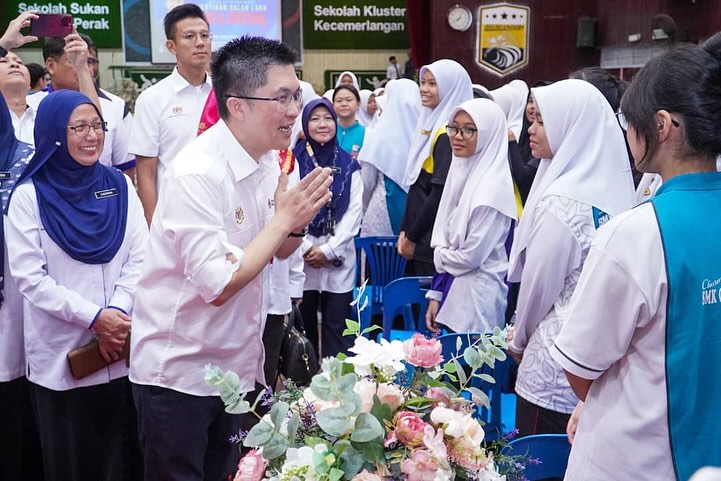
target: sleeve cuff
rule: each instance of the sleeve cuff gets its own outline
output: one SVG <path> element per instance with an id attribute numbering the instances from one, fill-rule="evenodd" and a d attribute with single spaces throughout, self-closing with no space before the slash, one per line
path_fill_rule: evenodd
<path id="1" fill-rule="evenodd" d="M 120 289 L 116 289 L 116 290 L 106 308 L 113 308 L 118 310 L 129 316 L 132 311 L 133 305 L 133 298 L 125 292 L 121 291 Z"/>
<path id="2" fill-rule="evenodd" d="M 442 300 L 443 293 L 441 291 L 429 290 L 428 290 L 425 295 L 426 299 L 441 302 Z"/>
<path id="3" fill-rule="evenodd" d="M 563 348 L 559 348 L 555 342 L 549 351 L 553 359 L 565 370 L 581 378 L 589 380 L 594 380 L 600 377 L 605 371 L 603 370 L 598 370 L 586 365 L 570 356 Z"/>
<path id="4" fill-rule="evenodd" d="M 508 349 L 513 352 L 517 354 L 523 354 L 525 347 L 523 348 L 519 348 L 515 343 L 516 338 L 514 336 L 514 338 L 508 345 Z"/>
<path id="5" fill-rule="evenodd" d="M 104 308 L 99 308 L 99 309 L 88 326 L 88 330 L 91 330 L 93 327 L 103 309 Z"/>
<path id="6" fill-rule="evenodd" d="M 333 260 L 337 258 L 333 252 L 333 251 L 330 246 L 326 243 L 319 246 L 320 249 L 328 260 Z"/>

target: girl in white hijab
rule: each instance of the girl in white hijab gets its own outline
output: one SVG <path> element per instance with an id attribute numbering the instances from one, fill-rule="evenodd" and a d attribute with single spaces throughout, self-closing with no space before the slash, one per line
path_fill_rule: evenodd
<path id="1" fill-rule="evenodd" d="M 366 134 L 373 125 L 375 120 L 374 115 L 377 109 L 374 95 L 372 91 L 366 89 L 359 91 L 360 97 L 360 107 L 357 112 L 357 121 L 366 128 Z"/>
<path id="2" fill-rule="evenodd" d="M 463 67 L 453 60 L 443 59 L 421 68 L 420 75 L 421 114 L 415 129 L 415 137 L 410 147 L 406 165 L 405 184 L 410 186 L 398 243 L 398 252 L 408 260 L 406 272 L 409 275 L 431 275 L 435 272 L 432 249 L 430 245 L 431 233 L 451 160 L 452 154 L 448 137 L 445 131 L 445 126 L 450 112 L 463 102 L 473 98 L 472 84 L 469 75 Z"/>
<path id="3" fill-rule="evenodd" d="M 497 89 L 490 91 L 490 94 L 493 99 L 502 109 L 506 117 L 509 129 L 517 140 L 520 136 L 521 130 L 523 123 L 529 90 L 527 84 L 521 80 L 514 80 Z"/>
<path id="4" fill-rule="evenodd" d="M 456 332 L 489 332 L 505 323 L 507 287 L 505 283 L 508 262 L 505 244 L 516 213 L 512 179 L 507 159 L 507 126 L 504 114 L 498 105 L 487 99 L 473 99 L 454 109 L 448 119 L 448 132 L 453 150 L 453 158 L 433 229 L 431 245 L 434 249 L 434 262 L 436 270 L 428 297 L 430 301 L 426 317 L 427 327 L 435 333 L 440 323 Z"/>
<path id="5" fill-rule="evenodd" d="M 408 79 L 400 79 L 389 82 L 386 94 L 382 98 L 386 100 L 383 114 L 374 128 L 366 134 L 364 145 L 359 154 L 362 168 L 360 173 L 364 183 L 364 204 L 365 212 L 360 232 L 365 236 L 398 234 L 405 204 L 408 186 L 405 182 L 405 165 L 408 151 L 413 137 L 414 129 L 421 111 L 419 87 L 416 83 Z"/>
<path id="6" fill-rule="evenodd" d="M 526 204 L 523 217 L 516 231 L 510 258 L 509 281 L 521 282 L 514 329 L 510 336 L 509 351 L 520 363 L 516 387 L 518 396 L 516 425 L 523 435 L 554 432 L 564 434 L 569 416 L 578 401 L 570 387 L 562 370 L 550 356 L 549 351 L 564 321 L 570 300 L 597 228 L 610 218 L 632 207 L 634 202 L 633 182 L 622 131 L 609 104 L 597 88 L 581 80 L 569 79 L 531 90 L 536 106 L 535 120 L 529 129 L 530 143 L 534 157 L 542 159 Z"/>
<path id="7" fill-rule="evenodd" d="M 361 88 L 357 76 L 353 72 L 349 71 L 343 71 L 339 76 L 336 81 L 335 88 L 342 84 L 351 84 L 360 92 Z"/>

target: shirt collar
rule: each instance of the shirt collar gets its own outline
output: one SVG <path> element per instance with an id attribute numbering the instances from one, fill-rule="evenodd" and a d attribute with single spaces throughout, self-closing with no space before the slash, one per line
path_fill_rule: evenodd
<path id="1" fill-rule="evenodd" d="M 234 182 L 238 182 L 250 176 L 259 168 L 259 164 L 255 161 L 239 143 L 230 130 L 224 121 L 221 118 L 216 125 L 210 128 L 217 130 L 218 144 L 225 146 L 219 152 L 224 158 L 230 167 L 234 178 Z"/>
<path id="2" fill-rule="evenodd" d="M 178 71 L 177 65 L 173 70 L 169 77 L 173 90 L 177 93 L 186 88 L 191 87 L 195 87 L 188 82 Z M 205 80 L 205 84 L 213 86 L 209 75 L 206 74 Z"/>

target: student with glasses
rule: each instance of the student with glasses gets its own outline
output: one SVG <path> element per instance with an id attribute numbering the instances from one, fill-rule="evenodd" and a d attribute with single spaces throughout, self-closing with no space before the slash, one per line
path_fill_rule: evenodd
<path id="1" fill-rule="evenodd" d="M 145 478 L 171 481 L 214 480 L 229 479 L 237 469 L 240 452 L 228 439 L 258 422 L 256 416 L 228 414 L 216 388 L 205 384 L 203 366 L 212 364 L 237 373 L 244 392 L 250 392 L 265 384 L 263 334 L 269 305 L 271 258 L 285 258 L 298 249 L 306 227 L 330 198 L 330 169 L 316 168 L 292 188 L 287 188 L 287 178 L 280 170 L 277 151 L 289 147 L 302 96 L 293 65 L 297 54 L 280 42 L 259 37 L 243 37 L 227 43 L 218 53 L 211 69 L 220 120 L 196 138 L 197 118 L 193 127 L 193 139 L 174 159 L 160 194 L 148 244 L 148 255 L 140 280 L 131 347 L 130 376 L 138 412 Z"/>
<path id="2" fill-rule="evenodd" d="M 24 346 L 30 391 L 41 443 L 46 480 L 123 479 L 130 466 L 139 466 L 139 448 L 126 361 L 120 358 L 130 331 L 137 282 L 143 261 L 147 236 L 141 205 L 129 178 L 117 170 L 99 163 L 106 127 L 99 110 L 86 96 L 73 90 L 61 90 L 49 94 L 39 105 L 35 126 L 35 154 L 16 184 L 8 200 L 6 233 L 10 271 L 23 298 Z M 68 353 L 97 340 L 99 353 L 108 365 L 79 379 L 72 375 L 68 361 Z"/>
<path id="3" fill-rule="evenodd" d="M 436 272 L 427 296 L 430 300 L 426 316 L 426 326 L 434 333 L 438 332 L 441 325 L 455 332 L 487 332 L 504 325 L 507 289 L 505 282 L 508 263 L 505 244 L 512 223 L 516 216 L 513 182 L 508 162 L 507 123 L 503 112 L 499 106 L 489 99 L 473 99 L 465 102 L 451 112 L 447 129 L 453 151 L 453 156 L 440 203 L 431 241 Z"/>
<path id="4" fill-rule="evenodd" d="M 211 81 L 207 71 L 211 56 L 212 36 L 209 25 L 202 10 L 196 4 L 184 4 L 173 8 L 164 18 L 167 49 L 176 57 L 177 65 L 169 76 L 140 93 L 136 102 L 129 144 L 129 152 L 135 155 L 138 190 L 148 224 L 151 222 L 159 194 L 163 187 L 163 180 L 174 158 L 195 136 L 203 108 L 211 90 Z"/>

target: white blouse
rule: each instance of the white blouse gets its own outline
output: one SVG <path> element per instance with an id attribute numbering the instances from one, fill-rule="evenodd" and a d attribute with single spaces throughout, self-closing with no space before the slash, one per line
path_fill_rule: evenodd
<path id="1" fill-rule="evenodd" d="M 109 263 L 96 265 L 83 263 L 70 257 L 50 238 L 41 222 L 34 185 L 31 181 L 18 186 L 13 196 L 7 218 L 6 240 L 9 256 L 10 270 L 24 299 L 24 330 L 27 376 L 30 381 L 50 389 L 60 391 L 101 384 L 126 375 L 128 371 L 125 362 L 117 362 L 80 380 L 75 380 L 70 373 L 67 361 L 67 353 L 90 342 L 95 337 L 89 327 L 101 308 L 112 306 L 120 308 L 132 317 L 137 283 L 144 258 L 147 229 L 141 205 L 129 178 L 125 177 L 128 184 L 128 219 L 124 240 L 116 255 Z"/>

